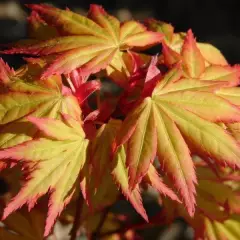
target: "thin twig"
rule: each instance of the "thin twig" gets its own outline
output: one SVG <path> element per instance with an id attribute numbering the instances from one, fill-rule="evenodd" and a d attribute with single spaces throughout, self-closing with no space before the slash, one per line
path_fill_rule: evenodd
<path id="1" fill-rule="evenodd" d="M 70 240 L 76 240 L 78 230 L 81 224 L 81 214 L 84 201 L 83 200 L 82 194 L 80 193 L 78 198 L 77 200 L 76 211 L 73 225 L 70 235 L 71 233 L 71 237 Z"/>
<path id="2" fill-rule="evenodd" d="M 145 222 L 136 224 L 132 224 L 122 227 L 118 229 L 113 230 L 106 232 L 103 233 L 99 235 L 99 238 L 101 238 L 115 234 L 123 234 L 129 230 L 140 230 L 153 227 L 156 226 L 164 225 L 164 223 L 156 219 L 155 219 L 151 222 L 147 223 Z"/>
<path id="3" fill-rule="evenodd" d="M 95 231 L 92 235 L 91 240 L 95 240 L 99 239 L 100 234 L 101 236 L 101 231 L 106 219 L 110 209 L 110 207 L 107 207 L 103 213 L 103 214 L 97 227 Z"/>
<path id="4" fill-rule="evenodd" d="M 100 90 L 97 90 L 96 92 L 96 96 L 97 108 L 100 109 L 101 105 L 101 101 Z"/>

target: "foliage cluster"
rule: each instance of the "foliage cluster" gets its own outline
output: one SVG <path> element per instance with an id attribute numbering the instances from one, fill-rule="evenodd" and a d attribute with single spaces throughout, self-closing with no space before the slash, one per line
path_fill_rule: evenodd
<path id="1" fill-rule="evenodd" d="M 196 42 L 191 29 L 186 33 L 175 33 L 172 25 L 153 19 L 147 19 L 143 24 L 134 20 L 122 22 L 107 13 L 101 6 L 91 5 L 87 17 L 74 13 L 68 9 L 62 10 L 46 5 L 31 4 L 27 6 L 32 10 L 29 20 L 29 38 L 9 45 L 3 54 L 24 54 L 26 64 L 19 69 L 14 70 L 1 60 L 0 67 L 0 167 L 11 185 L 11 201 L 8 197 L 2 200 L 5 205 L 2 215 L 4 226 L 0 228 L 0 239 L 42 239 L 51 234 L 53 225 L 57 219 L 73 222 L 72 239 L 75 239 L 80 227 L 85 229 L 90 239 L 96 239 L 96 234 L 103 234 L 105 239 L 135 239 L 134 226 L 126 225 L 126 217 L 112 214 L 106 214 L 103 221 L 101 214 L 123 196 L 128 200 L 139 214 L 150 224 L 166 224 L 181 216 L 195 229 L 195 239 L 222 240 L 240 239 L 239 174 L 240 162 L 240 91 L 238 87 L 240 79 L 240 66 L 230 66 L 220 51 L 210 44 Z M 142 202 L 141 193 L 150 187 L 158 190 L 158 201 L 163 209 L 153 218 L 149 220 Z M 148 54 L 153 46 L 161 46 L 161 51 L 156 55 Z M 22 225 L 17 226 L 15 218 L 20 220 Z"/>

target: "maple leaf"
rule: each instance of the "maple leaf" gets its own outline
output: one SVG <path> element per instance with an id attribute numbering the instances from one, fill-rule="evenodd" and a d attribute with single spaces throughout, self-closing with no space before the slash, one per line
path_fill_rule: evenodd
<path id="1" fill-rule="evenodd" d="M 38 62 L 35 64 L 27 65 L 27 69 L 23 70 L 17 71 L 15 75 L 11 76 L 4 85 L 7 90 L 0 94 L 0 107 L 1 111 L 0 116 L 0 147 L 4 148 L 16 145 L 32 138 L 37 133 L 37 129 L 28 121 L 26 117 L 31 114 L 32 116 L 39 117 L 44 117 L 59 118 L 59 113 L 65 113 L 70 115 L 79 120 L 81 116 L 81 111 L 77 99 L 72 94 L 70 90 L 62 85 L 61 78 L 57 76 L 41 81 L 33 74 L 37 74 L 41 68 Z"/>
<path id="2" fill-rule="evenodd" d="M 10 81 L 11 77 L 15 75 L 15 74 L 14 70 L 9 67 L 7 63 L 4 62 L 2 58 L 0 58 L 0 84 L 1 84 L 0 86 L 6 84 Z"/>
<path id="3" fill-rule="evenodd" d="M 210 240 L 226 240 L 224 239 L 233 240 L 238 239 L 240 238 L 240 234 L 238 230 L 240 226 L 240 219 L 239 215 L 234 214 L 228 219 L 222 222 L 216 221 L 212 221 L 206 218 L 204 222 L 204 228 L 206 229 L 204 233 L 206 233 L 204 235 L 205 239 Z"/>
<path id="4" fill-rule="evenodd" d="M 97 170 L 92 168 L 92 166 L 89 161 L 89 157 L 86 163 L 80 174 L 80 184 L 83 196 L 86 201 L 86 202 L 83 207 L 83 210 L 81 216 L 84 219 L 88 217 L 90 215 L 92 215 L 96 213 L 96 211 L 101 211 L 106 207 L 112 205 L 118 199 L 119 193 L 117 187 L 114 183 L 112 177 L 110 173 L 110 169 L 109 167 L 105 169 L 104 177 L 101 179 L 96 178 L 94 174 L 98 171 Z M 96 189 L 96 181 L 100 179 L 100 183 L 98 183 L 98 187 Z"/>
<path id="5" fill-rule="evenodd" d="M 115 157 L 114 164 L 116 165 L 113 170 L 113 175 L 116 181 L 121 188 L 123 193 L 127 199 L 128 199 L 139 214 L 148 222 L 148 218 L 144 208 L 142 204 L 142 198 L 141 198 L 139 186 L 136 187 L 133 191 L 129 191 L 128 168 L 127 170 L 125 162 L 126 160 L 126 155 L 124 149 L 123 145 L 118 151 Z"/>
<path id="6" fill-rule="evenodd" d="M 43 240 L 44 224 L 45 217 L 43 213 L 38 210 L 34 209 L 30 212 L 26 211 L 28 210 L 24 208 L 20 210 L 19 210 L 11 215 L 12 216 L 7 217 L 3 222 L 5 226 L 1 226 L 0 229 L 0 239 L 15 240 Z"/>
<path id="7" fill-rule="evenodd" d="M 4 53 L 23 53 L 35 55 L 50 55 L 58 53 L 59 54 L 42 75 L 42 79 L 54 74 L 69 73 L 76 68 L 80 68 L 83 75 L 89 75 L 107 67 L 115 57 L 121 61 L 121 51 L 130 49 L 134 47 L 146 47 L 161 42 L 162 38 L 162 34 L 154 32 L 147 31 L 145 26 L 135 21 L 129 21 L 122 24 L 114 17 L 107 14 L 101 6 L 95 5 L 91 5 L 88 18 L 72 12 L 69 10 L 62 10 L 46 5 L 29 4 L 28 7 L 29 7 L 36 12 L 50 25 L 54 25 L 58 31 L 62 32 L 64 36 L 58 37 L 25 47 L 19 47 L 8 50 Z"/>
<path id="8" fill-rule="evenodd" d="M 117 215 L 110 212 L 111 213 L 108 213 L 99 233 L 98 233 L 100 238 L 104 240 L 115 240 L 122 239 L 129 240 L 138 239 L 136 234 L 134 230 L 130 229 L 126 231 L 120 232 L 119 233 L 119 229 L 124 229 L 124 225 L 125 226 L 128 219 L 125 216 L 121 215 Z M 101 212 L 99 213 L 89 217 L 84 223 L 85 228 L 86 226 L 87 234 L 90 238 L 92 234 L 94 234 L 98 227 L 104 214 L 105 213 Z M 109 232 L 113 232 L 112 234 L 107 235 Z M 115 230 L 117 232 L 115 233 L 114 233 Z M 104 234 L 106 234 L 106 235 L 105 237 Z"/>
<path id="9" fill-rule="evenodd" d="M 191 30 L 188 31 L 187 34 L 174 34 L 171 25 L 153 20 L 147 21 L 151 29 L 161 32 L 166 34 L 163 43 L 163 47 L 162 54 L 159 58 L 160 63 L 166 64 L 167 66 L 172 67 L 173 65 L 178 63 L 182 66 L 185 77 L 191 79 L 207 80 L 220 81 L 226 82 L 229 87 L 238 85 L 240 77 L 239 76 L 240 71 L 237 65 L 232 67 L 227 65 L 227 62 L 223 60 L 223 57 L 219 51 L 215 48 L 209 44 L 197 43 L 195 39 Z"/>
<path id="10" fill-rule="evenodd" d="M 198 48 L 192 32 L 190 29 L 187 33 L 186 37 L 183 44 L 181 54 L 183 58 L 183 63 L 182 65 L 183 69 L 186 73 L 186 74 L 192 78 L 197 78 L 204 72 L 205 68 L 205 64 L 204 59 L 199 49 Z"/>
<path id="11" fill-rule="evenodd" d="M 57 32 L 56 28 L 52 26 L 49 26 L 39 15 L 36 11 L 32 11 L 29 17 L 28 18 L 28 27 L 29 37 L 32 39 L 41 40 L 45 40 L 50 39 L 59 35 Z M 29 41 L 28 39 L 27 41 Z"/>
<path id="12" fill-rule="evenodd" d="M 234 190 L 234 184 L 240 185 L 236 182 L 227 180 L 223 178 L 227 178 L 227 174 L 221 174 L 221 176 L 217 176 L 213 171 L 206 166 L 201 166 L 200 164 L 196 164 L 197 168 L 197 173 L 199 180 L 197 188 L 197 197 L 196 199 L 197 203 L 196 212 L 193 218 L 190 218 L 183 207 L 172 202 L 168 199 L 164 199 L 164 214 L 166 222 L 172 221 L 176 217 L 182 216 L 193 228 L 195 232 L 194 235 L 194 239 L 204 239 L 209 240 L 216 239 L 238 239 L 239 235 L 238 231 L 233 230 L 238 229 L 240 222 L 239 215 L 239 207 L 237 203 L 239 200 L 239 190 Z"/>
<path id="13" fill-rule="evenodd" d="M 125 156 L 122 151 L 117 154 L 115 159 L 111 165 L 111 145 L 114 138 L 117 132 L 121 125 L 121 121 L 119 120 L 111 119 L 107 124 L 103 124 L 97 131 L 95 139 L 92 141 L 90 146 L 89 161 L 92 165 L 92 171 L 89 171 L 89 164 L 86 168 L 84 172 L 85 174 L 81 182 L 81 187 L 84 194 L 83 194 L 89 205 L 92 210 L 98 209 L 107 203 L 110 200 L 110 203 L 114 202 L 119 194 L 117 190 L 117 187 L 114 183 L 111 173 L 112 173 L 118 186 L 119 184 L 123 192 L 126 197 L 132 204 L 136 211 L 142 215 L 144 219 L 148 220 L 146 213 L 142 204 L 142 198 L 141 200 L 140 190 L 138 189 L 131 193 L 128 189 L 128 175 L 127 170 L 124 166 Z M 101 200 L 106 199 L 106 193 L 108 201 L 103 201 Z M 114 199 L 112 202 L 110 199 Z"/>
<path id="14" fill-rule="evenodd" d="M 127 115 L 114 142 L 114 150 L 127 142 L 126 157 L 126 164 L 129 169 L 129 187 L 133 190 L 136 185 L 141 181 L 142 177 L 146 175 L 157 153 L 162 169 L 171 177 L 172 182 L 179 192 L 191 216 L 194 211 L 195 199 L 194 201 L 196 177 L 190 151 L 195 152 L 210 157 L 223 166 L 240 167 L 240 151 L 235 139 L 222 128 L 215 123 L 220 122 L 231 123 L 240 121 L 239 108 L 215 94 L 216 87 L 219 88 L 219 81 L 206 81 L 185 79 L 181 69 L 178 65 L 164 75 L 153 91 L 152 96 L 146 98 Z"/>
<path id="15" fill-rule="evenodd" d="M 179 56 L 176 54 L 180 54 L 181 51 L 183 46 L 185 37 L 186 37 L 186 33 L 181 32 L 179 33 L 174 33 L 174 28 L 171 24 L 153 19 L 149 19 L 145 21 L 147 25 L 150 30 L 158 32 L 164 34 L 164 41 L 165 45 L 169 48 L 168 52 L 172 52 L 172 55 Z M 228 63 L 224 56 L 222 54 L 217 48 L 212 45 L 208 43 L 202 43 L 196 42 L 197 46 L 205 60 L 205 66 L 214 65 L 219 65 L 223 66 L 228 65 Z M 199 54 L 199 51 L 197 51 L 196 54 Z"/>
<path id="16" fill-rule="evenodd" d="M 13 200 L 5 207 L 3 218 L 5 218 L 12 212 L 19 208 L 26 203 L 30 210 L 34 205 L 39 197 L 50 191 L 51 195 L 50 199 L 45 231 L 44 236 L 48 235 L 56 218 L 61 212 L 66 204 L 70 201 L 75 189 L 74 185 L 78 177 L 80 171 L 84 165 L 86 158 L 86 151 L 88 142 L 85 138 L 85 134 L 82 128 L 81 123 L 68 116 L 63 115 L 62 120 L 64 121 L 47 118 L 42 118 L 28 117 L 28 119 L 42 131 L 45 137 L 31 140 L 17 146 L 4 150 L 0 152 L 0 158 L 3 159 L 9 158 L 28 162 L 35 163 L 35 167 L 31 173 L 24 186 Z"/>

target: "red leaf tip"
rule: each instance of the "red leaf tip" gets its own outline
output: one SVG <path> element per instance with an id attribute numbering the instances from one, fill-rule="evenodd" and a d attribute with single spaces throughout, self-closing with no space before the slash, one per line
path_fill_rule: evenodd
<path id="1" fill-rule="evenodd" d="M 91 16 L 91 13 L 96 14 L 106 14 L 106 12 L 104 8 L 100 5 L 94 4 L 90 4 L 89 13 Z"/>

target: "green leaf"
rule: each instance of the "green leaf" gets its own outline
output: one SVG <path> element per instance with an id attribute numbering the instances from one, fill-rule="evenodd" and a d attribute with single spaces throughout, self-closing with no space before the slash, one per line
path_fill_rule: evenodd
<path id="1" fill-rule="evenodd" d="M 34 139 L 14 147 L 0 151 L 0 159 L 14 159 L 29 162 L 35 165 L 21 190 L 7 206 L 4 211 L 3 217 L 6 218 L 9 214 L 13 212 L 24 204 L 28 205 L 30 210 L 35 205 L 38 198 L 50 191 L 51 196 L 49 201 L 50 205 L 46 222 L 46 226 L 44 236 L 48 235 L 53 225 L 56 218 L 61 212 L 66 204 L 70 201 L 75 189 L 75 185 L 80 171 L 83 167 L 86 159 L 86 149 L 89 141 L 85 139 L 85 135 L 81 128 L 81 123 L 64 115 L 62 120 L 64 121 L 51 119 L 30 117 L 29 120 L 42 132 L 50 138 L 44 137 L 38 139 Z M 59 129 L 54 126 L 61 126 L 61 131 L 67 133 L 71 132 L 72 133 L 64 138 L 59 135 Z M 74 122 L 76 127 L 69 127 L 69 121 Z"/>
<path id="2" fill-rule="evenodd" d="M 0 131 L 0 147 L 4 148 L 16 145 L 31 139 L 37 132 L 36 127 L 29 123 L 26 117 L 30 115 L 37 117 L 42 117 L 59 118 L 59 113 L 65 113 L 70 115 L 79 120 L 81 116 L 81 110 L 77 100 L 73 95 L 68 92 L 63 92 L 66 88 L 61 86 L 55 78 L 44 81 L 25 82 L 19 79 L 12 80 L 12 82 L 7 85 L 9 92 L 0 95 L 0 106 L 1 110 L 0 117 L 0 124 L 2 125 Z"/>
<path id="3" fill-rule="evenodd" d="M 3 222 L 5 226 L 1 226 L 0 229 L 0 239 L 13 240 L 42 240 L 44 239 L 43 234 L 44 230 L 44 226 L 45 214 L 36 209 L 34 209 L 30 212 L 28 212 L 26 208 L 25 208 L 16 212 L 11 215 L 6 219 Z"/>

